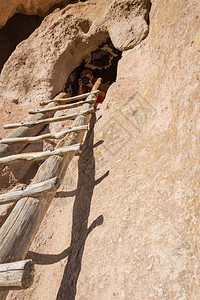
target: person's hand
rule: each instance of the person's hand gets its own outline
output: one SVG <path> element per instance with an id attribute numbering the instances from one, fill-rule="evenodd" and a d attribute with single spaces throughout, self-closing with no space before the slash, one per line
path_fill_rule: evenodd
<path id="1" fill-rule="evenodd" d="M 78 81 L 79 86 L 82 87 L 83 86 L 82 81 L 80 78 Z"/>
<path id="2" fill-rule="evenodd" d="M 91 80 L 90 79 L 90 83 L 86 85 L 92 89 L 93 88 L 93 84 Z"/>
<path id="3" fill-rule="evenodd" d="M 87 85 L 83 85 L 82 80 L 83 79 L 79 79 L 78 82 L 79 86 L 81 87 L 86 86 L 90 88 L 94 87 L 93 86 L 93 84 L 91 80 L 89 82 Z"/>

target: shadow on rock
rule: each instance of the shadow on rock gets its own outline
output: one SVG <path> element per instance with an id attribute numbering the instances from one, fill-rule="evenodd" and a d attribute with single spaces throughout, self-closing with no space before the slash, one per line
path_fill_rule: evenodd
<path id="1" fill-rule="evenodd" d="M 78 163 L 78 182 L 76 190 L 69 192 L 58 192 L 57 197 L 68 197 L 75 196 L 75 200 L 73 210 L 73 219 L 71 239 L 71 245 L 61 253 L 57 254 L 48 254 L 36 253 L 30 250 L 26 258 L 32 258 L 35 264 L 47 265 L 56 263 L 65 258 L 68 257 L 68 261 L 66 265 L 60 287 L 57 296 L 56 300 L 74 300 L 76 295 L 76 288 L 78 279 L 81 269 L 82 258 L 84 250 L 86 239 L 93 229 L 103 224 L 103 216 L 101 215 L 95 219 L 88 228 L 88 221 L 91 203 L 94 187 L 107 177 L 109 175 L 109 171 L 95 181 L 95 159 L 93 154 L 94 144 L 94 133 L 93 129 L 96 119 L 94 114 L 91 121 L 91 128 L 88 132 L 85 141 Z"/>
<path id="2" fill-rule="evenodd" d="M 88 219 L 90 212 L 91 201 L 95 185 L 102 181 L 110 173 L 108 172 L 96 181 L 95 180 L 95 159 L 93 154 L 94 140 L 94 133 L 93 128 L 96 119 L 94 114 L 91 121 L 91 128 L 88 132 L 86 138 L 82 153 L 80 156 L 78 166 L 78 180 L 77 191 L 74 204 L 73 213 L 72 237 L 71 240 L 70 251 L 67 264 L 65 268 L 61 284 L 57 296 L 56 300 L 74 300 L 76 295 L 76 288 L 78 279 L 81 269 L 82 258 L 84 250 L 85 242 L 88 235 L 95 227 L 101 225 L 103 222 L 103 216 L 99 216 L 91 225 L 88 229 Z"/>

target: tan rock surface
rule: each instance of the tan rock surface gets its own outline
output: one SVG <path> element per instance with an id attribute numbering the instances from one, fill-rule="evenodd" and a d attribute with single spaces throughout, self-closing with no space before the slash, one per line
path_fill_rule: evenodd
<path id="1" fill-rule="evenodd" d="M 147 36 L 148 32 L 148 27 L 147 23 L 148 17 L 148 13 L 150 6 L 149 0 L 144 1 L 126 0 L 114 0 L 111 5 L 107 12 L 105 19 L 106 26 L 108 29 L 109 34 L 114 46 L 118 49 L 122 51 L 127 50 L 134 47 L 143 39 Z"/>
<path id="2" fill-rule="evenodd" d="M 133 30 L 129 32 L 129 39 L 126 40 L 128 30 L 130 30 L 130 19 L 123 20 L 123 28 L 118 26 L 120 17 L 119 8 L 114 1 L 112 6 L 108 0 L 102 0 L 101 2 L 95 1 L 82 2 L 68 5 L 66 8 L 57 11 L 46 17 L 40 26 L 29 38 L 18 45 L 16 49 L 5 64 L 0 76 L 0 92 L 2 98 L 18 99 L 20 103 L 37 102 L 43 99 L 50 98 L 62 90 L 70 74 L 92 51 L 97 49 L 99 45 L 107 40 L 111 30 L 111 38 L 118 48 L 123 50 L 140 41 L 145 38 L 148 28 L 145 19 L 149 9 L 149 1 L 129 0 L 129 3 L 133 3 L 130 10 L 131 18 L 137 23 L 141 19 L 139 24 Z M 122 37 L 125 32 L 125 38 L 119 43 L 119 37 L 114 38 L 114 33 L 119 27 Z M 128 13 L 127 9 L 124 8 L 126 16 Z M 109 14 L 111 17 L 109 21 Z"/>
<path id="3" fill-rule="evenodd" d="M 49 10 L 53 5 L 63 2 L 65 1 L 60 0 L 11 0 L 3 1 L 5 0 L 0 0 L 0 28 L 2 28 L 10 17 L 11 17 L 16 13 L 20 13 L 30 15 L 35 15 L 44 16 Z M 65 0 L 66 5 L 69 1 Z"/>
<path id="4" fill-rule="evenodd" d="M 30 255 L 36 263 L 36 273 L 34 285 L 26 291 L 9 293 L 9 300 L 29 299 L 33 300 L 116 299 L 139 300 L 143 299 L 164 300 L 200 300 L 200 289 L 199 222 L 200 218 L 199 205 L 199 97 L 200 91 L 199 72 L 200 50 L 199 15 L 200 5 L 198 1 L 169 0 L 165 2 L 152 1 L 150 17 L 150 32 L 147 38 L 133 49 L 124 52 L 118 68 L 117 81 L 110 87 L 105 100 L 97 114 L 97 118 L 102 115 L 95 125 L 94 140 L 92 133 L 87 141 L 88 147 L 84 157 L 80 159 L 77 172 L 77 159 L 73 161 L 66 175 L 65 182 L 56 196 L 32 245 Z"/>

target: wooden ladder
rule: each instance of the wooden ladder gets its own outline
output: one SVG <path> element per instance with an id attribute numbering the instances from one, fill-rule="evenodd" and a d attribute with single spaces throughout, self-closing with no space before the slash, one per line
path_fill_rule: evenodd
<path id="1" fill-rule="evenodd" d="M 0 205 L 15 202 L 16 204 L 12 211 L 0 229 L 0 300 L 5 299 L 9 290 L 14 289 L 24 289 L 31 286 L 33 279 L 34 262 L 25 259 L 32 241 L 40 226 L 47 210 L 57 190 L 61 184 L 65 175 L 68 165 L 76 153 L 80 153 L 85 133 L 88 129 L 88 125 L 92 114 L 95 110 L 95 104 L 99 92 L 98 89 L 101 83 L 101 78 L 99 78 L 90 93 L 68 98 L 62 98 L 58 95 L 53 100 L 44 101 L 40 103 L 44 108 L 34 111 L 32 110 L 28 112 L 35 115 L 31 119 L 26 122 L 3 125 L 5 129 L 18 128 L 6 138 L 0 140 L 0 171 L 7 165 L 12 163 L 26 160 L 30 161 L 41 160 L 45 160 L 39 168 L 30 185 L 23 189 L 13 191 L 0 195 Z M 44 140 L 47 139 L 55 139 L 60 140 L 54 150 L 40 152 L 26 153 L 19 153 L 27 144 Z M 74 120 L 70 128 L 54 134 L 50 133 L 41 135 L 37 135 L 45 125 L 54 122 L 64 121 L 62 120 Z M 64 110 L 80 106 L 80 111 L 71 115 L 65 114 L 59 117 L 54 117 L 55 112 L 59 110 Z M 85 101 L 81 100 L 86 97 Z"/>

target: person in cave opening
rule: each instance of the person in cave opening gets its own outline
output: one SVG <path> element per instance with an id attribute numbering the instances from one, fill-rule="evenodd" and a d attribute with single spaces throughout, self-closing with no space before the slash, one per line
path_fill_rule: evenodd
<path id="1" fill-rule="evenodd" d="M 92 70 L 88 69 L 84 69 L 81 73 L 80 75 L 80 79 L 78 81 L 79 86 L 78 91 L 78 95 L 86 93 L 91 91 L 96 80 L 96 79 L 93 74 Z M 101 87 L 100 85 L 99 91 L 100 91 L 96 101 L 97 103 L 101 103 L 103 102 L 105 97 L 105 93 Z"/>

